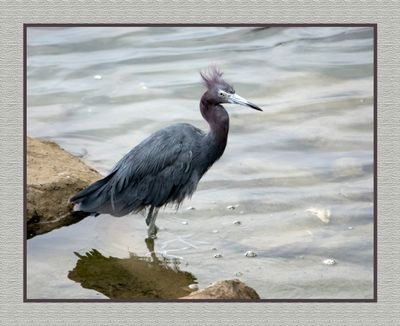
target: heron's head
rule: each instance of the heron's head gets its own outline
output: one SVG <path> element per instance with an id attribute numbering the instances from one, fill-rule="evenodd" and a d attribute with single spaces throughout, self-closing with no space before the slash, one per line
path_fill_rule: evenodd
<path id="1" fill-rule="evenodd" d="M 201 72 L 200 74 L 203 79 L 208 90 L 208 99 L 216 104 L 229 103 L 242 105 L 247 106 L 256 110 L 262 111 L 262 109 L 237 94 L 232 86 L 225 81 L 222 77 L 223 73 L 217 67 L 213 66 L 206 71 Z"/>

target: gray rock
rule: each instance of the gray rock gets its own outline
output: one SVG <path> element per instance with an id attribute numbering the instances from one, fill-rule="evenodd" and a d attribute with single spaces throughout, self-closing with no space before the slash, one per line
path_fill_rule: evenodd
<path id="1" fill-rule="evenodd" d="M 227 280 L 217 282 L 204 289 L 193 292 L 187 296 L 180 298 L 183 299 L 223 299 L 240 300 L 245 299 L 252 300 L 256 300 L 260 299 L 260 298 L 256 291 L 244 283 L 237 279 Z"/>
<path id="2" fill-rule="evenodd" d="M 256 257 L 257 255 L 255 252 L 251 251 L 247 251 L 244 255 L 247 257 Z"/>

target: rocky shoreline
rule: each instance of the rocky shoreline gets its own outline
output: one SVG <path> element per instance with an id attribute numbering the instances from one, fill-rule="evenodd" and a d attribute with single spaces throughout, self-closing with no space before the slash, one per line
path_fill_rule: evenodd
<path id="1" fill-rule="evenodd" d="M 36 139 L 28 137 L 27 142 L 27 210 L 26 214 L 27 232 L 27 237 L 31 238 L 36 235 L 45 233 L 57 228 L 75 223 L 79 221 L 87 215 L 72 213 L 73 205 L 69 203 L 69 199 L 72 195 L 81 190 L 91 183 L 102 177 L 98 172 L 92 169 L 85 164 L 78 158 L 67 152 L 54 142 Z"/>

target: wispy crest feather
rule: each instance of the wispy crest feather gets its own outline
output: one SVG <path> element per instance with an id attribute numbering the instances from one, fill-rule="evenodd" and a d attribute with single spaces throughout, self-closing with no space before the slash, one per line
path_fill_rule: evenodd
<path id="1" fill-rule="evenodd" d="M 209 67 L 205 70 L 200 72 L 200 74 L 204 82 L 205 86 L 209 89 L 218 84 L 220 84 L 225 83 L 225 82 L 222 77 L 223 73 L 217 66 L 214 65 Z"/>

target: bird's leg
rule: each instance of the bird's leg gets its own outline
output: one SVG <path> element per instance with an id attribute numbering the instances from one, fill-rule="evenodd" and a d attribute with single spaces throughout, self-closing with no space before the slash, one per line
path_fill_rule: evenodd
<path id="1" fill-rule="evenodd" d="M 159 262 L 159 261 L 154 250 L 154 244 L 155 246 L 154 239 L 150 237 L 149 237 L 145 239 L 145 241 L 146 245 L 152 258 L 153 263 L 155 263 Z"/>
<path id="2" fill-rule="evenodd" d="M 148 226 L 148 237 L 153 239 L 157 238 L 156 233 L 157 235 L 158 228 L 155 224 L 156 218 L 158 213 L 158 209 L 151 206 L 149 210 L 148 215 L 146 219 L 146 223 Z"/>
<path id="3" fill-rule="evenodd" d="M 152 216 L 154 208 L 154 206 L 150 206 L 146 220 L 146 224 L 148 227 L 151 221 Z"/>

